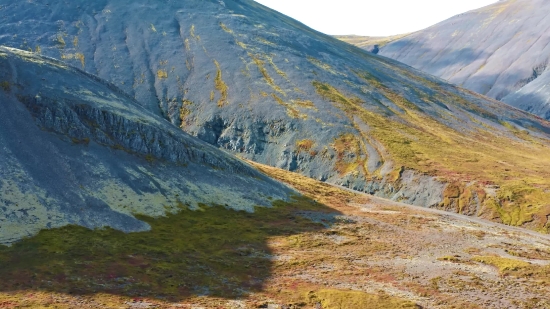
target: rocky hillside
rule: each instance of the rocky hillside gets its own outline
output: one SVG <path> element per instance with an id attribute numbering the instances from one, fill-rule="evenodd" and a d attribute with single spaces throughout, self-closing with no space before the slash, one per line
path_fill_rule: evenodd
<path id="1" fill-rule="evenodd" d="M 397 60 L 471 90 L 505 102 L 512 105 L 550 120 L 550 37 L 548 29 L 550 29 L 550 2 L 543 0 L 505 0 L 483 8 L 458 15 L 424 30 L 396 39 L 392 37 L 378 40 L 387 43 L 380 45 L 378 54 Z M 345 39 L 352 44 L 360 44 L 365 41 Z M 364 47 L 370 51 L 373 47 L 368 45 Z"/>
<path id="2" fill-rule="evenodd" d="M 133 215 L 156 217 L 180 211 L 185 208 L 197 209 L 206 205 L 224 205 L 229 208 L 252 211 L 256 205 L 271 206 L 272 200 L 287 199 L 291 191 L 237 159 L 179 130 L 165 120 L 149 112 L 112 85 L 57 61 L 26 52 L 1 47 L 0 55 L 0 244 L 8 244 L 25 237 L 34 235 L 43 228 L 56 228 L 71 224 L 90 228 L 109 227 L 126 232 L 147 231 L 150 225 Z"/>
<path id="3" fill-rule="evenodd" d="M 547 220 L 550 183 L 547 173 L 550 161 L 547 155 L 550 124 L 529 114 L 449 84 L 392 60 L 374 55 L 320 33 L 250 0 L 129 1 L 113 0 L 54 2 L 50 1 L 14 2 L 1 0 L 0 43 L 29 50 L 60 59 L 116 84 L 150 111 L 166 118 L 174 125 L 211 144 L 255 161 L 297 172 L 314 178 L 404 202 L 486 217 L 497 221 L 544 230 L 548 228 Z"/>

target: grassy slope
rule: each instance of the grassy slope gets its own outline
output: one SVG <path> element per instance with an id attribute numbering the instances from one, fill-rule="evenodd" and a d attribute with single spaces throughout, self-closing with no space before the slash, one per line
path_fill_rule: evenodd
<path id="1" fill-rule="evenodd" d="M 25 307 L 39 308 L 53 305 L 57 308 L 72 308 L 76 301 L 71 295 L 81 295 L 79 306 L 93 308 L 117 308 L 124 303 L 153 303 L 162 307 L 170 306 L 171 302 L 197 301 L 197 296 L 208 295 L 208 299 L 201 300 L 210 308 L 224 299 L 235 299 L 261 292 L 273 271 L 272 250 L 266 245 L 271 237 L 291 237 L 296 234 L 316 232 L 325 229 L 324 225 L 299 216 L 296 212 L 311 211 L 335 216 L 340 213 L 307 197 L 296 197 L 291 202 L 275 201 L 272 208 L 257 208 L 254 213 L 239 212 L 219 206 L 209 207 L 204 205 L 201 211 L 190 211 L 180 204 L 181 212 L 156 219 L 143 216 L 138 217 L 151 225 L 152 231 L 128 234 L 111 229 L 94 230 L 73 226 L 42 231 L 39 235 L 22 241 L 10 247 L 0 247 L 0 308 Z M 295 302 L 304 306 L 318 302 L 326 303 L 325 308 L 351 308 L 357 304 L 377 304 L 378 308 L 393 308 L 397 305 L 407 308 L 415 307 L 413 303 L 386 296 L 375 295 L 326 289 L 307 294 L 315 285 L 307 284 L 284 294 L 285 302 Z M 322 189 L 317 196 L 322 200 L 334 202 L 352 194 L 323 185 L 317 185 Z M 264 297 L 250 297 L 251 301 L 266 301 Z"/>
<path id="2" fill-rule="evenodd" d="M 276 201 L 271 209 L 259 208 L 253 213 L 237 212 L 220 207 L 203 207 L 203 211 L 193 212 L 182 208 L 181 213 L 158 219 L 142 218 L 151 224 L 152 232 L 125 234 L 108 229 L 92 231 L 73 226 L 41 232 L 38 236 L 23 241 L 11 247 L 0 247 L 0 308 L 30 307 L 35 308 L 107 308 L 156 306 L 163 308 L 183 307 L 230 308 L 265 308 L 269 304 L 289 304 L 291 308 L 314 308 L 318 304 L 327 309 L 360 308 L 416 308 L 415 302 L 431 308 L 489 308 L 472 296 L 470 287 L 495 301 L 501 298 L 513 301 L 520 292 L 526 297 L 516 298 L 518 308 L 531 308 L 545 305 L 542 295 L 547 294 L 550 254 L 550 245 L 533 238 L 501 231 L 485 231 L 479 226 L 462 227 L 458 222 L 445 223 L 442 218 L 375 202 L 364 196 L 342 190 L 297 174 L 262 165 L 254 164 L 263 172 L 293 186 L 305 195 L 288 202 Z M 403 261 L 416 266 L 423 259 L 427 259 L 427 279 L 403 267 Z M 494 266 L 494 270 L 479 268 L 484 265 Z M 499 282 L 508 287 L 504 291 Z M 434 246 L 434 236 L 439 246 Z"/>
<path id="3" fill-rule="evenodd" d="M 407 36 L 408 34 L 399 34 L 401 35 L 396 35 L 384 37 L 371 37 L 367 36 L 347 35 L 335 35 L 334 37 L 340 40 L 345 42 L 362 48 L 375 45 L 379 45 L 379 47 L 383 47 L 385 45 L 389 43 Z"/>
<path id="4" fill-rule="evenodd" d="M 394 162 L 397 167 L 401 166 L 435 176 L 446 182 L 451 183 L 446 193 L 442 208 L 472 215 L 477 215 L 512 225 L 525 225 L 543 232 L 550 231 L 547 216 L 550 212 L 547 202 L 550 198 L 550 182 L 548 172 L 550 161 L 548 154 L 548 140 L 529 135 L 527 131 L 518 128 L 511 122 L 499 122 L 509 133 L 503 133 L 477 120 L 470 117 L 470 121 L 478 123 L 480 128 L 459 130 L 454 129 L 425 112 L 418 104 L 414 104 L 367 72 L 356 72 L 366 84 L 360 86 L 367 86 L 380 93 L 404 112 L 390 111 L 399 117 L 388 117 L 366 108 L 362 99 L 346 93 L 327 83 L 314 81 L 313 85 L 319 95 L 345 112 L 352 121 L 354 117 L 358 117 L 371 128 L 368 134 L 383 145 L 389 153 L 388 159 Z M 483 118 L 498 122 L 499 116 L 478 107 L 457 94 L 442 87 L 435 83 L 413 75 L 404 70 L 400 73 L 437 91 L 431 94 L 425 93 L 413 84 L 409 85 L 428 104 L 442 103 L 477 113 Z M 488 196 L 483 190 L 487 185 L 499 188 L 495 196 Z M 479 200 L 483 208 L 474 210 L 470 209 L 476 203 L 474 199 Z M 453 117 L 451 112 L 447 117 Z"/>

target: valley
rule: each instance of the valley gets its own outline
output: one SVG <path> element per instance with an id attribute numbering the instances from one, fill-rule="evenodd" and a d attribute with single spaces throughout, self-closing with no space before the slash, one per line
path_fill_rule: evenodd
<path id="1" fill-rule="evenodd" d="M 38 237 L 24 241 L 10 248 L 0 248 L 0 260 L 5 261 L 16 255 L 21 261 L 1 271 L 2 277 L 13 279 L 0 285 L 0 303 L 6 308 L 30 307 L 83 308 L 268 308 L 325 308 L 512 308 L 545 308 L 550 305 L 547 300 L 550 266 L 550 240 L 548 236 L 460 216 L 431 211 L 348 191 L 283 170 L 255 164 L 262 171 L 293 186 L 305 196 L 287 204 L 277 202 L 275 208 L 249 214 L 216 208 L 206 209 L 202 212 L 184 212 L 162 219 L 144 219 L 152 225 L 151 232 L 124 235 L 107 230 L 94 232 L 72 227 L 41 233 Z M 34 258 L 38 252 L 55 252 L 55 262 L 46 263 L 48 267 L 41 266 L 45 261 Z M 65 234 L 65 242 L 51 242 L 59 232 Z M 180 234 L 197 235 L 182 242 L 178 239 Z M 85 243 L 76 243 L 76 239 L 86 239 Z"/>
<path id="2" fill-rule="evenodd" d="M 550 308 L 550 122 L 546 118 L 544 49 L 545 35 L 530 32 L 536 21 L 505 23 L 514 16 L 543 16 L 547 5 L 539 0 L 510 0 L 460 15 L 422 31 L 389 37 L 329 36 L 251 0 L 128 0 L 0 1 L 0 308 L 265 308 L 270 309 L 443 308 Z M 477 45 L 487 56 L 459 53 L 451 47 L 482 38 L 488 41 Z M 502 33 L 507 52 L 490 44 L 489 30 Z M 520 40 L 537 40 L 524 56 L 518 56 Z M 517 57 L 509 67 L 522 73 L 510 74 L 500 64 Z M 481 79 L 489 73 L 500 76 L 495 79 Z"/>

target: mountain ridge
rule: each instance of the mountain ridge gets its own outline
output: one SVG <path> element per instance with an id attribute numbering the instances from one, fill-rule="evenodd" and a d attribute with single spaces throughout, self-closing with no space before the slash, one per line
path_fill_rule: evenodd
<path id="1" fill-rule="evenodd" d="M 496 221 L 543 230 L 547 229 L 545 204 L 546 188 L 550 186 L 543 172 L 548 161 L 542 154 L 548 142 L 550 123 L 500 103 L 449 84 L 391 59 L 376 56 L 320 33 L 252 1 L 199 1 L 173 2 L 103 0 L 91 4 L 76 1 L 65 4 L 40 1 L 29 3 L 3 3 L 0 17 L 6 21 L 0 28 L 5 33 L 19 32 L 17 36 L 0 36 L 0 43 L 16 47 L 21 46 L 58 58 L 116 84 L 152 112 L 162 115 L 175 126 L 213 145 L 254 161 L 301 173 L 310 177 L 408 203 L 491 218 Z M 37 36 L 36 23 L 41 25 L 41 34 Z M 135 14 L 125 18 L 129 9 Z"/>
<path id="2" fill-rule="evenodd" d="M 403 38 L 385 38 L 386 44 L 380 46 L 378 54 L 397 60 L 466 88 L 499 100 L 547 119 L 550 118 L 549 100 L 550 96 L 548 63 L 550 55 L 550 38 L 544 29 L 549 27 L 546 17 L 550 11 L 550 6 L 547 1 L 533 0 L 508 0 L 498 2 L 492 5 L 460 14 L 423 30 L 418 31 Z M 368 45 L 366 48 L 372 50 Z"/>
<path id="3" fill-rule="evenodd" d="M 90 228 L 110 227 L 128 232 L 149 230 L 149 224 L 135 218 L 136 214 L 158 217 L 178 211 L 182 207 L 197 209 L 202 205 L 214 205 L 223 202 L 229 207 L 240 210 L 253 211 L 255 206 L 271 206 L 272 200 L 287 199 L 291 191 L 277 182 L 267 178 L 245 163 L 179 130 L 164 120 L 141 108 L 137 103 L 110 84 L 58 61 L 10 48 L 0 47 L 0 100 L 2 104 L 0 141 L 2 156 L 0 160 L 0 210 L 0 244 L 8 244 L 33 235 L 45 228 L 53 228 L 74 224 Z"/>

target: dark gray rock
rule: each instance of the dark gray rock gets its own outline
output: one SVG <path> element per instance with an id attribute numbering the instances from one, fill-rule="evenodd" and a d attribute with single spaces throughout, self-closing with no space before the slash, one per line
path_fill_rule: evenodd
<path id="1" fill-rule="evenodd" d="M 441 202 L 445 185 L 436 175 L 427 175 L 395 164 L 389 146 L 370 133 L 372 124 L 346 109 L 346 104 L 354 104 L 363 113 L 412 128 L 417 135 L 430 134 L 420 130 L 422 119 L 432 119 L 458 136 L 467 138 L 479 132 L 498 135 L 513 141 L 519 140 L 504 124 L 511 124 L 535 137 L 548 138 L 549 124 L 507 105 L 467 91 L 393 60 L 370 53 L 313 30 L 298 22 L 250 0 L 143 0 L 53 1 L 41 0 L 17 2 L 0 0 L 0 44 L 36 51 L 62 60 L 113 83 L 134 98 L 146 109 L 163 117 L 173 124 L 172 132 L 178 127 L 210 144 L 255 161 L 297 172 L 313 178 L 423 206 L 432 206 Z M 103 127 L 85 123 L 72 129 L 72 121 L 57 122 L 45 117 L 42 121 L 44 127 L 55 126 L 80 138 L 81 134 L 92 134 L 102 145 L 132 147 L 141 155 L 151 155 L 174 163 L 188 155 L 175 153 L 169 135 L 156 131 L 142 137 L 126 138 L 127 124 L 115 117 L 108 117 Z M 97 110 L 70 105 L 70 110 L 54 111 L 63 117 L 98 117 Z M 339 153 L 334 144 L 344 136 L 354 136 L 359 145 L 353 152 L 346 148 Z M 318 85 L 329 85 L 339 92 L 321 96 Z M 436 147 L 449 147 L 448 143 L 435 135 Z M 408 138 L 409 133 L 396 130 L 387 134 Z M 147 142 L 165 135 L 163 145 Z M 387 175 L 400 170 L 400 178 L 396 180 Z M 402 104 L 412 106 L 408 111 Z"/>
<path id="2" fill-rule="evenodd" d="M 291 190 L 263 175 L 245 163 L 181 131 L 165 120 L 149 112 L 112 85 L 57 61 L 26 52 L 0 47 L 0 80 L 3 86 L 0 90 L 0 244 L 8 244 L 36 233 L 41 229 L 76 224 L 91 228 L 108 226 L 127 232 L 148 230 L 147 224 L 134 218 L 134 214 L 158 216 L 177 211 L 184 205 L 194 209 L 201 203 L 209 205 L 224 205 L 235 209 L 253 211 L 254 206 L 271 206 L 271 199 L 287 199 Z"/>

